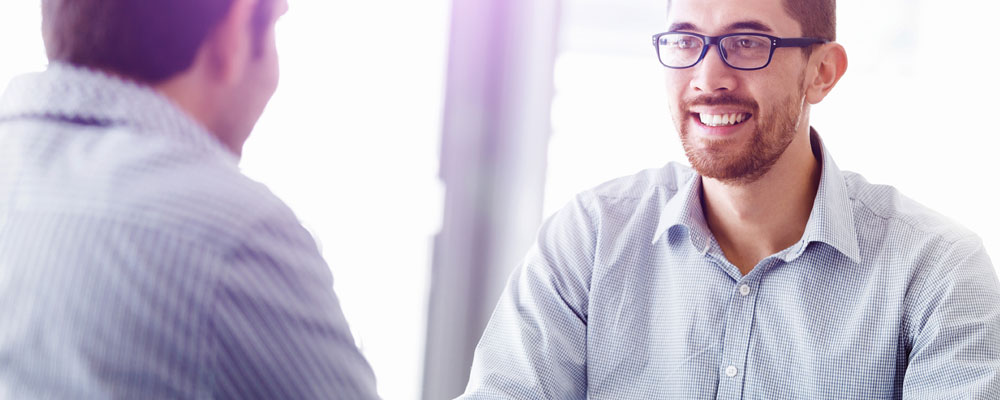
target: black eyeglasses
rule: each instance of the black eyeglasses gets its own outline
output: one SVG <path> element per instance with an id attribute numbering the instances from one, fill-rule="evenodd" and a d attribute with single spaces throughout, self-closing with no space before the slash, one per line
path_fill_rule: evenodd
<path id="1" fill-rule="evenodd" d="M 679 69 L 690 68 L 702 61 L 706 55 L 711 45 L 716 45 L 722 60 L 730 67 L 739 70 L 757 70 L 765 68 L 770 63 L 776 48 L 783 47 L 802 47 L 829 42 L 828 40 L 817 38 L 780 38 L 764 34 L 750 33 L 736 33 L 717 36 L 708 36 L 685 32 L 664 32 L 652 36 L 660 63 L 668 68 Z"/>

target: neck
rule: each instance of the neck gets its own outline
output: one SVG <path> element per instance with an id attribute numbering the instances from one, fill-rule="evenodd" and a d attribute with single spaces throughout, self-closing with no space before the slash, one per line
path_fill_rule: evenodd
<path id="1" fill-rule="evenodd" d="M 805 230 L 819 184 L 821 167 L 813 153 L 809 132 L 800 132 L 768 173 L 755 182 L 744 184 L 731 184 L 708 178 L 703 178 L 703 199 L 706 217 L 709 227 L 729 261 L 739 268 L 744 275 L 748 274 L 761 260 L 790 246 L 801 238 Z"/>
<path id="2" fill-rule="evenodd" d="M 222 96 L 211 86 L 211 81 L 207 80 L 196 71 L 189 71 L 152 86 L 155 90 L 169 99 L 190 117 L 199 123 L 234 155 L 240 156 L 245 137 L 227 134 L 225 119 L 219 117 L 224 113 L 218 106 L 222 101 Z"/>

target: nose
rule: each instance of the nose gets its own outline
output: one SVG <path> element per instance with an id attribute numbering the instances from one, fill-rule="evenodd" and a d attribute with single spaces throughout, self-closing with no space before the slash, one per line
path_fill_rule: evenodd
<path id="1" fill-rule="evenodd" d="M 696 92 L 705 94 L 723 91 L 735 91 L 737 82 L 735 69 L 728 67 L 722 58 L 717 45 L 713 45 L 708 51 L 704 58 L 699 64 L 693 67 L 694 76 L 690 83 L 692 89 Z"/>

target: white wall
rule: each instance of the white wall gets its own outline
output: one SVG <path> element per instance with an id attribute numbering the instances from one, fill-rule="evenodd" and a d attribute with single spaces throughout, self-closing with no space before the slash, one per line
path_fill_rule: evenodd
<path id="1" fill-rule="evenodd" d="M 25 72 L 42 71 L 47 64 L 41 34 L 40 0 L 20 0 L 18 1 L 7 1 L 0 3 L 0 91 L 5 88 L 12 77 Z"/>

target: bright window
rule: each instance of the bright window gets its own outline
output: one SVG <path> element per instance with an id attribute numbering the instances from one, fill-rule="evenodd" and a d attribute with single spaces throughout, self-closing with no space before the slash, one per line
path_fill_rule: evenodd
<path id="1" fill-rule="evenodd" d="M 388 399 L 418 399 L 421 389 L 433 234 L 439 231 L 443 205 L 443 189 L 438 178 L 440 133 L 450 0 L 400 1 L 291 1 L 288 15 L 277 26 L 282 72 L 279 88 L 247 143 L 242 165 L 246 174 L 266 184 L 293 209 L 318 240 L 333 273 L 335 290 L 361 349 L 375 370 L 381 395 Z"/>

